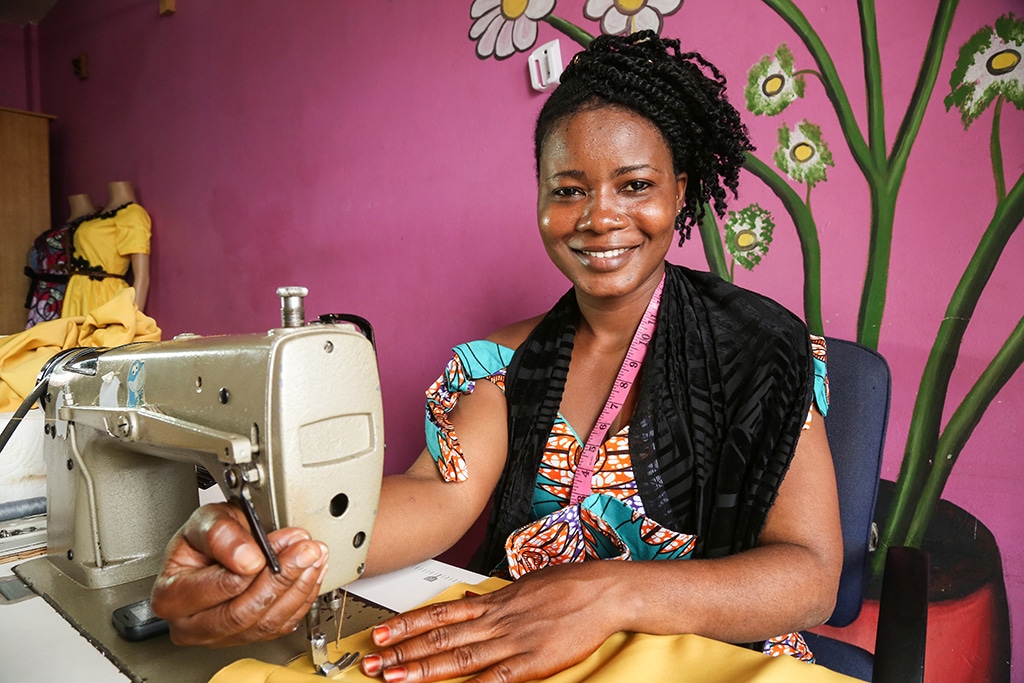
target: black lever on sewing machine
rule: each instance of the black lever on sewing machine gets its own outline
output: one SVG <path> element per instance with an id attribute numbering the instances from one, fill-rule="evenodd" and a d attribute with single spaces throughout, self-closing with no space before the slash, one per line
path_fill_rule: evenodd
<path id="1" fill-rule="evenodd" d="M 362 317 L 354 314 L 340 313 L 331 313 L 327 314 L 321 314 L 313 324 L 336 324 L 342 322 L 346 322 L 355 325 L 364 336 L 370 341 L 371 345 L 375 347 L 375 341 L 373 329 L 369 321 Z"/>
<path id="2" fill-rule="evenodd" d="M 272 548 L 268 537 L 250 500 L 247 488 L 243 484 L 240 494 L 233 499 L 238 501 L 249 523 L 254 537 L 261 549 L 273 573 L 280 574 L 280 563 Z"/>

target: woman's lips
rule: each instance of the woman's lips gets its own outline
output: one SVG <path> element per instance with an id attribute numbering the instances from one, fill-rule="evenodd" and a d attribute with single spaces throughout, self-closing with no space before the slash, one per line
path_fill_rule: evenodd
<path id="1" fill-rule="evenodd" d="M 631 253 L 636 247 L 626 247 L 603 250 L 579 249 L 573 250 L 583 265 L 596 270 L 605 271 L 613 270 L 619 267 L 628 260 Z"/>

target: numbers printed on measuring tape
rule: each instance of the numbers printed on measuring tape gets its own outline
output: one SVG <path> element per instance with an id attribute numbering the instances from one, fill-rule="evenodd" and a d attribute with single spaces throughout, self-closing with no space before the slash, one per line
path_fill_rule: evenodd
<path id="1" fill-rule="evenodd" d="M 664 274 L 650 301 L 627 351 L 626 357 L 613 385 L 611 392 L 585 445 L 575 472 L 569 498 L 570 504 L 578 504 L 592 492 L 592 478 L 597 456 L 605 434 L 612 424 L 621 408 L 638 373 L 654 331 L 664 283 Z"/>

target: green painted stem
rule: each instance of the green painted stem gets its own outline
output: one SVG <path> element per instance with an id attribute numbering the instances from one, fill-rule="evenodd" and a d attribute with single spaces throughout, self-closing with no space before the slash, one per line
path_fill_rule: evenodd
<path id="1" fill-rule="evenodd" d="M 889 159 L 890 181 L 898 185 L 901 181 L 911 149 L 919 130 L 938 75 L 945 47 L 953 19 L 959 0 L 940 0 L 926 47 L 922 64 L 909 105 L 897 134 Z"/>
<path id="2" fill-rule="evenodd" d="M 911 148 L 919 131 L 926 107 L 933 91 L 953 16 L 959 0 L 940 0 L 913 94 L 895 141 L 887 166 L 877 168 L 877 173 L 864 172 L 871 190 L 872 214 L 869 261 L 858 314 L 858 342 L 877 349 L 885 306 L 895 205 Z M 869 136 L 874 159 L 882 159 L 884 147 L 878 148 L 884 138 L 884 132 L 881 128 L 882 108 L 880 65 L 876 64 L 873 74 L 868 75 Z M 865 53 L 866 66 L 878 57 Z M 873 87 L 879 89 L 875 96 L 871 95 Z M 867 8 L 862 6 L 862 22 L 863 15 Z"/>
<path id="3" fill-rule="evenodd" d="M 858 7 L 860 18 L 862 51 L 866 91 L 868 122 L 868 138 L 874 162 L 874 167 L 879 169 L 884 168 L 886 160 L 885 121 L 885 115 L 882 88 L 881 63 L 877 30 L 877 19 L 874 0 L 859 0 Z"/>
<path id="4" fill-rule="evenodd" d="M 909 526 L 906 544 L 915 547 L 920 546 L 948 478 L 963 449 L 991 402 L 1024 361 L 1024 318 L 1021 318 L 1009 337 L 951 417 L 939 439 L 935 460 Z"/>
<path id="5" fill-rule="evenodd" d="M 726 264 L 721 234 L 714 211 L 710 206 L 705 205 L 703 214 L 699 227 L 703 247 L 709 270 L 725 280 L 734 281 Z"/>
<path id="6" fill-rule="evenodd" d="M 594 40 L 594 36 L 572 23 L 554 15 L 549 15 L 543 18 L 543 20 L 585 48 Z"/>
<path id="7" fill-rule="evenodd" d="M 772 169 L 752 154 L 747 154 L 744 167 L 764 182 L 781 201 L 793 220 L 800 242 L 803 261 L 804 283 L 804 313 L 805 321 L 811 333 L 824 336 L 824 329 L 821 311 L 821 259 L 817 228 L 809 208 L 788 183 Z"/>
<path id="8" fill-rule="evenodd" d="M 884 565 L 885 548 L 906 544 L 908 530 L 931 470 L 933 459 L 938 450 L 942 414 L 950 380 L 966 329 L 983 291 L 1008 240 L 1024 219 L 1024 175 L 1017 181 L 1004 200 L 998 204 L 992 218 L 953 295 L 924 368 L 915 403 L 900 471 L 897 479 L 893 503 L 880 532 L 879 550 L 872 562 L 872 571 L 879 577 Z"/>
<path id="9" fill-rule="evenodd" d="M 896 193 L 888 191 L 885 182 L 873 182 L 869 182 L 870 206 L 871 214 L 867 265 L 858 317 L 857 342 L 877 350 L 879 341 L 887 291 L 888 274 L 891 255 L 892 237 L 895 213 Z"/>
<path id="10" fill-rule="evenodd" d="M 1004 99 L 1001 94 L 996 98 L 990 141 L 990 151 L 996 190 L 996 195 L 997 201 L 1002 201 L 1006 194 L 1005 180 L 1001 144 L 1000 130 L 1001 112 Z"/>
<path id="11" fill-rule="evenodd" d="M 802 70 L 798 70 L 793 72 L 793 76 L 806 75 L 814 75 L 819 81 L 823 83 L 822 76 L 820 72 L 814 69 L 804 69 Z"/>

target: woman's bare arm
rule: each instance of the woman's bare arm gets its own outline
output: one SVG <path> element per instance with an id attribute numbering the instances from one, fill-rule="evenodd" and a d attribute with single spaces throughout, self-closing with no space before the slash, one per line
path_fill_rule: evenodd
<path id="1" fill-rule="evenodd" d="M 723 559 L 637 562 L 593 562 L 557 566 L 534 572 L 496 593 L 403 614 L 387 621 L 374 631 L 374 640 L 383 650 L 364 659 L 363 672 L 376 676 L 386 669 L 404 673 L 404 681 L 432 681 L 480 671 L 479 683 L 522 681 L 547 676 L 580 661 L 617 630 L 659 634 L 694 633 L 730 642 L 756 641 L 823 623 L 832 611 L 842 562 L 842 545 L 833 468 L 821 416 L 816 414 L 810 429 L 804 433 L 756 548 Z"/>

